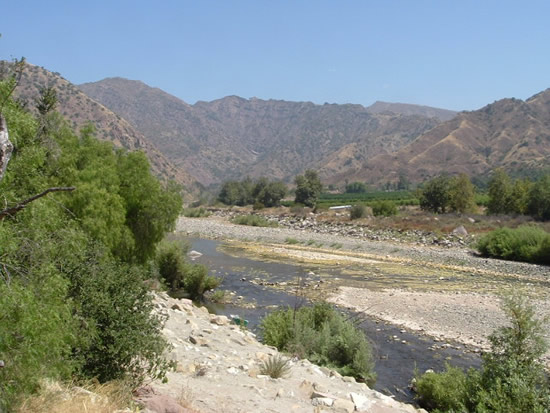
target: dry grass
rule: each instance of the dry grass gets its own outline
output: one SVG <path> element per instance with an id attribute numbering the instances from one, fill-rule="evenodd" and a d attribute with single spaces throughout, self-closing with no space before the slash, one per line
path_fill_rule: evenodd
<path id="1" fill-rule="evenodd" d="M 129 408 L 133 412 L 137 412 L 138 408 L 133 406 L 131 389 L 126 383 L 117 381 L 109 382 L 104 384 L 94 383 L 89 383 L 82 385 L 68 385 L 49 381 L 43 383 L 39 393 L 25 400 L 17 411 L 17 413 L 73 413 L 77 412 L 90 413 L 108 413 Z"/>

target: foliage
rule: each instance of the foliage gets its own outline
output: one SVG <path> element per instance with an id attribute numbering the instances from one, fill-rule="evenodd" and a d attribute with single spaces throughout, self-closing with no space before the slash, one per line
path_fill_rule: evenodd
<path id="1" fill-rule="evenodd" d="M 286 359 L 279 354 L 274 355 L 260 365 L 260 374 L 268 376 L 275 379 L 280 378 L 286 377 L 290 373 L 291 367 L 289 364 L 290 359 Z"/>
<path id="2" fill-rule="evenodd" d="M 511 198 L 512 184 L 510 179 L 504 170 L 499 168 L 495 170 L 488 184 L 489 201 L 487 207 L 487 212 L 490 214 L 503 214 L 513 212 L 512 208 L 510 204 Z"/>
<path id="3" fill-rule="evenodd" d="M 371 203 L 372 210 L 374 216 L 392 216 L 397 214 L 397 209 L 396 205 L 392 201 L 386 200 L 374 201 L 376 202 Z"/>
<path id="4" fill-rule="evenodd" d="M 435 410 L 443 412 L 462 412 L 467 411 L 464 404 L 468 397 L 467 389 L 468 377 L 460 368 L 453 367 L 446 363 L 444 371 L 440 373 L 428 372 L 415 378 L 415 387 L 418 397 L 420 405 L 430 410 Z"/>
<path id="5" fill-rule="evenodd" d="M 353 220 L 363 218 L 368 215 L 367 214 L 367 208 L 363 205 L 359 204 L 357 205 L 353 205 L 351 209 L 350 210 L 350 219 Z"/>
<path id="6" fill-rule="evenodd" d="M 405 191 L 371 191 L 364 193 L 345 193 L 341 194 L 323 193 L 320 195 L 317 203 L 317 208 L 326 208 L 333 206 L 348 204 L 363 204 L 367 206 L 371 206 L 373 202 L 384 200 L 392 201 L 396 206 L 405 205 L 418 205 L 418 200 L 413 192 L 403 190 Z"/>
<path id="7" fill-rule="evenodd" d="M 210 212 L 205 209 L 206 208 L 200 207 L 198 208 L 184 208 L 182 214 L 186 217 L 195 218 L 206 217 L 210 216 Z"/>
<path id="8" fill-rule="evenodd" d="M 185 262 L 184 255 L 187 251 L 188 247 L 180 243 L 172 242 L 164 242 L 159 245 L 155 259 L 158 271 L 161 278 L 168 287 L 173 291 L 178 289 L 183 283 L 185 272 Z"/>
<path id="9" fill-rule="evenodd" d="M 221 280 L 218 278 L 213 276 L 209 276 L 207 268 L 203 265 L 197 264 L 187 264 L 186 267 L 183 283 L 185 291 L 188 293 L 190 298 L 194 300 L 202 298 L 205 292 L 214 289 L 219 286 Z"/>
<path id="10" fill-rule="evenodd" d="M 47 127 L 6 96 L 13 85 L 0 81 L 0 97 L 14 147 L 12 157 L 0 185 L 3 201 L 9 206 L 54 186 L 76 186 L 72 193 L 54 193 L 36 200 L 15 215 L 0 220 L 0 357 L 7 365 L 0 370 L 0 410 L 15 410 L 18 402 L 37 389 L 44 378 L 63 379 L 70 375 L 108 380 L 115 378 L 128 378 L 135 384 L 147 377 L 162 378 L 168 367 L 163 355 L 167 345 L 161 334 L 161 321 L 152 314 L 152 301 L 143 281 L 148 275 L 145 263 L 152 255 L 166 231 L 172 228 L 181 206 L 180 190 L 173 185 L 163 186 L 151 175 L 148 162 L 142 153 L 128 153 L 95 139 L 91 128 L 86 127 L 77 135 L 47 101 L 43 113 L 48 117 Z"/>
<path id="11" fill-rule="evenodd" d="M 279 181 L 270 181 L 266 178 L 262 177 L 254 182 L 248 177 L 241 181 L 228 181 L 224 182 L 218 196 L 219 201 L 227 205 L 237 205 L 241 206 L 253 204 L 260 204 L 267 207 L 279 206 L 281 199 L 287 194 L 287 188 L 285 184 Z"/>
<path id="12" fill-rule="evenodd" d="M 267 219 L 259 215 L 238 215 L 230 221 L 235 224 L 242 225 L 262 227 L 276 227 L 278 226 L 277 222 L 267 220 Z"/>
<path id="13" fill-rule="evenodd" d="M 452 211 L 462 213 L 475 212 L 476 208 L 475 188 L 466 174 L 461 174 L 452 178 L 449 184 L 449 205 Z"/>
<path id="14" fill-rule="evenodd" d="M 517 295 L 503 297 L 503 308 L 510 321 L 510 325 L 498 329 L 489 336 L 492 350 L 482 356 L 483 365 L 480 371 L 471 370 L 466 374 L 448 366 L 445 373 L 427 373 L 419 377 L 416 384 L 419 399 L 424 406 L 441 411 L 471 412 L 546 412 L 550 407 L 550 399 L 549 382 L 540 358 L 549 347 L 544 339 L 545 330 L 542 321 L 535 318 L 533 307 L 527 304 L 526 299 Z"/>
<path id="15" fill-rule="evenodd" d="M 477 245 L 477 249 L 482 255 L 495 258 L 518 261 L 522 261 L 545 264 L 550 264 L 550 255 L 548 254 L 550 243 L 550 234 L 542 229 L 535 226 L 521 226 L 515 229 L 507 228 L 503 228 L 495 230 L 480 239 Z"/>
<path id="16" fill-rule="evenodd" d="M 266 316 L 262 321 L 261 326 L 265 343 L 276 347 L 281 350 L 309 359 L 313 362 L 333 368 L 345 375 L 350 375 L 370 383 L 374 381 L 375 377 L 370 346 L 363 332 L 335 311 L 329 304 L 316 304 L 312 307 L 303 307 L 298 310 L 289 309 L 276 311 Z"/>
<path id="17" fill-rule="evenodd" d="M 297 239 L 292 237 L 288 237 L 286 238 L 285 239 L 285 243 L 292 245 L 297 244 L 298 244 L 301 242 Z"/>
<path id="18" fill-rule="evenodd" d="M 550 220 L 550 175 L 545 175 L 536 181 L 529 193 L 529 199 L 527 207 L 528 213 L 536 219 L 546 221 Z"/>
<path id="19" fill-rule="evenodd" d="M 309 207 L 315 207 L 322 190 L 322 185 L 319 177 L 316 171 L 312 170 L 306 170 L 304 174 L 296 176 L 295 181 L 296 186 L 295 203 L 299 203 Z"/>
<path id="20" fill-rule="evenodd" d="M 345 193 L 366 193 L 368 188 L 366 184 L 362 182 L 352 182 L 354 183 L 347 184 L 345 189 Z"/>
<path id="21" fill-rule="evenodd" d="M 427 182 L 421 190 L 419 198 L 420 200 L 420 208 L 435 213 L 445 213 L 449 205 L 450 199 L 450 185 L 451 181 L 449 177 L 445 175 L 441 175 Z"/>

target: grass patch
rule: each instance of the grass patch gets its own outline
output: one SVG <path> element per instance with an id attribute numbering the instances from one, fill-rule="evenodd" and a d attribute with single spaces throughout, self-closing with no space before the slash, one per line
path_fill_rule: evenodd
<path id="1" fill-rule="evenodd" d="M 287 237 L 285 240 L 285 243 L 292 245 L 296 244 L 300 244 L 300 241 L 296 239 L 291 237 Z"/>
<path id="2" fill-rule="evenodd" d="M 336 242 L 335 242 L 331 244 L 330 245 L 331 248 L 340 249 L 343 247 L 343 244 Z"/>
<path id="3" fill-rule="evenodd" d="M 289 364 L 289 359 L 284 358 L 279 354 L 271 357 L 260 365 L 260 374 L 269 376 L 275 379 L 280 378 L 284 378 L 290 374 L 291 367 Z"/>
<path id="4" fill-rule="evenodd" d="M 278 227 L 278 223 L 270 221 L 258 215 L 239 215 L 230 221 L 235 224 L 259 227 Z"/>

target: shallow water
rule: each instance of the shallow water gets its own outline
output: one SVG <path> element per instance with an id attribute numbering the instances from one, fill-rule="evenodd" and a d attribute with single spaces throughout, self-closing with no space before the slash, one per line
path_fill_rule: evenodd
<path id="1" fill-rule="evenodd" d="M 311 277 L 303 267 L 287 263 L 267 262 L 229 255 L 220 250 L 222 242 L 194 238 L 190 239 L 192 249 L 203 254 L 195 262 L 207 265 L 210 274 L 223 278 L 221 289 L 235 292 L 237 296 L 242 296 L 243 303 L 255 303 L 254 309 L 244 306 L 208 304 L 217 314 L 236 315 L 249 321 L 248 328 L 257 333 L 259 322 L 263 316 L 277 307 L 301 305 L 305 303 L 305 299 L 297 294 L 291 294 L 272 287 L 253 284 L 251 280 L 257 278 L 271 282 L 294 282 L 301 278 Z M 384 393 L 394 395 L 396 399 L 403 401 L 411 401 L 413 396 L 408 387 L 415 369 L 422 372 L 428 369 L 443 370 L 445 362 L 460 367 L 480 366 L 480 357 L 471 353 L 464 353 L 462 345 L 460 350 L 452 348 L 433 350 L 429 348 L 435 343 L 432 339 L 405 332 L 399 328 L 371 318 L 362 319 L 361 326 L 372 344 L 375 358 L 377 378 L 375 389 Z M 337 269 L 324 269 L 323 277 L 329 276 L 343 278 L 348 277 Z"/>

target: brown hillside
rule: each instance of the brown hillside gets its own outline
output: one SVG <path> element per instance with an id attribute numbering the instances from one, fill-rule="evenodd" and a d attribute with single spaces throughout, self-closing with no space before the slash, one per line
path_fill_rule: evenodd
<path id="1" fill-rule="evenodd" d="M 398 171 L 405 172 L 412 181 L 420 181 L 443 172 L 476 175 L 485 174 L 498 167 L 503 167 L 511 171 L 518 170 L 533 170 L 550 165 L 550 88 L 524 101 L 517 99 L 502 99 L 475 111 L 460 113 L 453 119 L 438 126 L 419 137 L 392 155 L 382 155 L 375 157 L 353 175 L 358 179 L 367 179 L 372 182 L 397 180 Z"/>
<path id="2" fill-rule="evenodd" d="M 118 147 L 122 147 L 132 151 L 141 150 L 145 152 L 150 160 L 153 171 L 159 176 L 165 179 L 172 179 L 184 185 L 188 192 L 196 191 L 196 181 L 183 170 L 178 169 L 149 141 L 138 131 L 124 119 L 114 113 L 106 107 L 87 96 L 74 85 L 63 78 L 59 74 L 51 72 L 41 67 L 26 63 L 20 83 L 15 92 L 15 96 L 31 110 L 35 110 L 35 101 L 39 95 L 41 88 L 50 86 L 55 88 L 58 98 L 57 110 L 77 129 L 90 122 L 96 127 L 97 138 L 113 142 Z"/>
<path id="3" fill-rule="evenodd" d="M 442 121 L 446 121 L 450 120 L 456 116 L 457 112 L 449 110 L 420 105 L 377 101 L 366 109 L 372 113 L 381 113 L 390 112 L 405 115 L 418 115 L 432 118 L 436 118 Z"/>
<path id="4" fill-rule="evenodd" d="M 362 105 L 318 105 L 308 102 L 290 102 L 278 100 L 244 99 L 233 95 L 210 102 L 200 102 L 190 105 L 158 89 L 152 88 L 140 82 L 117 78 L 113 78 L 79 86 L 83 91 L 129 121 L 146 136 L 176 165 L 187 170 L 202 183 L 207 185 L 233 178 L 264 176 L 288 180 L 308 168 L 318 168 L 330 164 L 322 171 L 325 179 L 336 171 L 345 170 L 355 163 L 362 164 L 373 156 L 395 150 L 438 124 L 438 120 L 416 115 L 408 116 L 394 113 L 372 114 Z"/>

